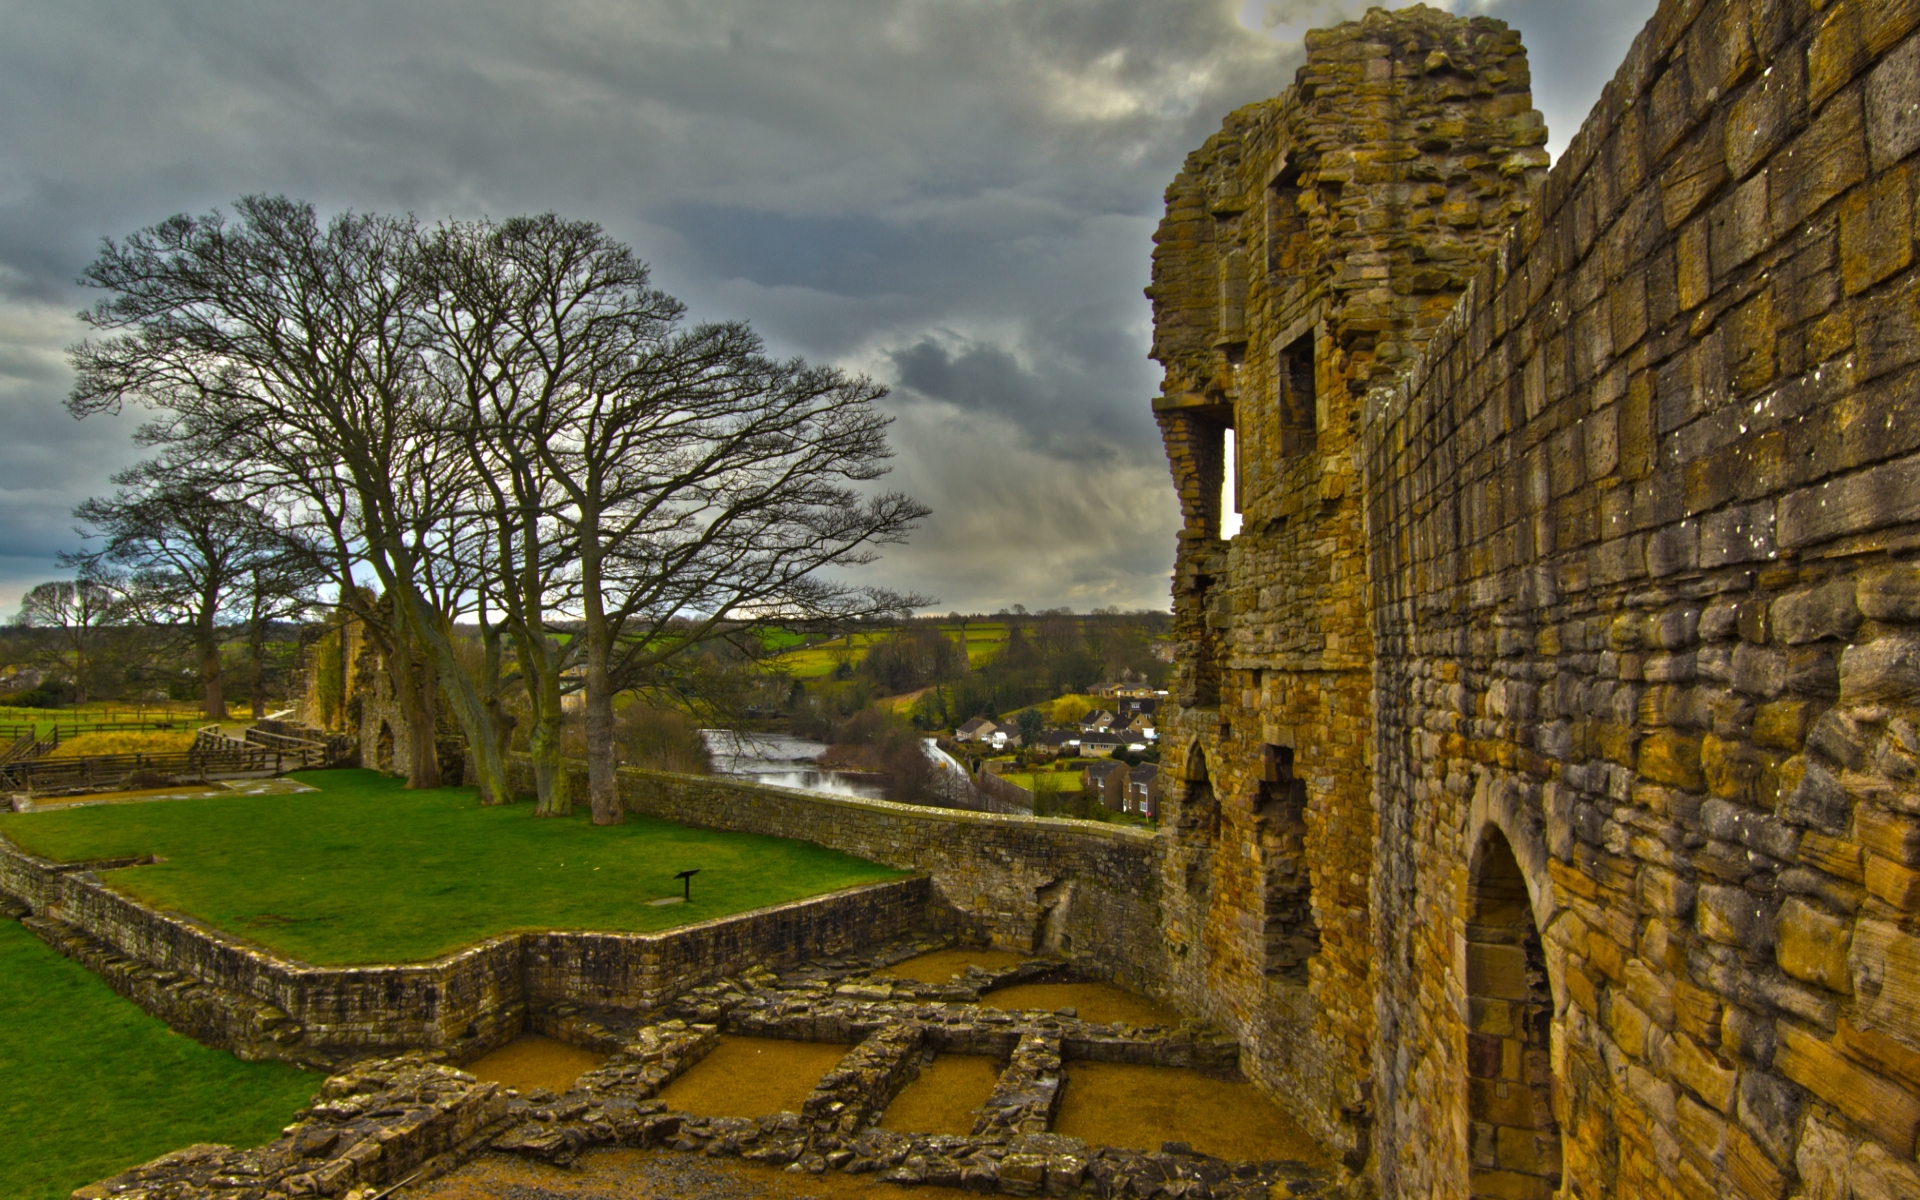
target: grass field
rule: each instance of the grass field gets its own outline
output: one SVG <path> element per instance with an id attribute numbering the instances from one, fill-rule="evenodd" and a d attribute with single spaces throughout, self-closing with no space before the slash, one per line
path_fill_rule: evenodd
<path id="1" fill-rule="evenodd" d="M 182 753 L 191 748 L 196 736 L 194 730 L 166 730 L 159 731 L 102 732 L 82 733 L 66 739 L 46 754 L 45 758 L 76 758 L 103 755 L 142 753 Z"/>
<path id="2" fill-rule="evenodd" d="M 843 637 L 813 647 L 790 650 L 767 660 L 773 669 L 801 679 L 826 677 L 835 670 L 843 657 L 856 667 L 864 657 L 866 650 L 875 641 L 890 635 L 886 632 L 854 633 L 851 638 Z M 987 661 L 1003 647 L 1007 639 L 1007 628 L 1004 623 L 990 622 L 970 623 L 965 628 L 965 645 L 970 666 L 976 667 Z M 939 627 L 943 635 L 957 642 L 963 637 L 959 624 L 944 624 Z"/>
<path id="3" fill-rule="evenodd" d="M 1078 770 L 1071 772 L 1021 772 L 1003 773 L 998 777 L 1030 791 L 1039 791 L 1040 781 L 1045 781 L 1059 794 L 1082 791 L 1082 778 Z"/>
<path id="4" fill-rule="evenodd" d="M 323 1077 L 280 1064 L 248 1063 L 179 1035 L 118 996 L 84 968 L 56 954 L 14 921 L 0 921 L 0 1092 L 0 1122 L 6 1131 L 0 1159 L 0 1194 L 15 1200 L 62 1200 L 74 1189 L 198 1141 L 250 1146 L 269 1142 L 318 1089 Z"/>
<path id="5" fill-rule="evenodd" d="M 504 932 L 535 929 L 656 930 L 899 876 L 900 872 L 806 842 L 692 828 L 641 816 L 615 827 L 593 827 L 584 812 L 569 819 L 534 819 L 531 803 L 485 809 L 469 787 L 406 792 L 399 781 L 370 771 L 339 770 L 296 774 L 321 791 L 292 795 L 222 797 L 0 815 L 0 832 L 32 852 L 67 861 L 154 853 L 167 861 L 103 873 L 108 884 L 155 906 L 178 911 L 310 963 L 337 965 L 425 960 Z M 697 867 L 692 904 L 649 906 L 645 901 L 681 892 L 674 873 Z"/>

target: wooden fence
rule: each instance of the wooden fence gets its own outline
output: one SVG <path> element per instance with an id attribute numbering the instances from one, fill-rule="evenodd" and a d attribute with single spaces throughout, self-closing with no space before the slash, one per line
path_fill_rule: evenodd
<path id="1" fill-rule="evenodd" d="M 196 779 L 249 774 L 280 774 L 288 771 L 327 765 L 335 759 L 334 747 L 326 742 L 249 728 L 246 739 L 229 737 L 215 724 L 198 729 L 193 745 L 185 751 L 128 753 L 60 758 L 44 757 L 58 739 L 39 739 L 29 732 L 0 753 L 0 790 L 43 794 L 113 789 L 144 781 L 141 777 L 159 780 Z"/>

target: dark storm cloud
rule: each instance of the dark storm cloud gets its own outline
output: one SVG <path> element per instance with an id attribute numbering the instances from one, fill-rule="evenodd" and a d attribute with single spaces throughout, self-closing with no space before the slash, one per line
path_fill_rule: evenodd
<path id="1" fill-rule="evenodd" d="M 71 283 L 99 243 L 180 211 L 199 211 L 249 192 L 287 192 L 331 209 L 410 210 L 428 218 L 549 210 L 600 221 L 656 265 L 656 281 L 689 302 L 695 318 L 748 318 L 776 349 L 864 371 L 892 385 L 897 485 L 937 511 L 910 546 L 889 551 L 881 576 L 954 606 L 1164 604 L 1177 513 L 1147 406 L 1159 373 L 1146 358 L 1148 242 L 1166 180 L 1231 107 L 1281 91 L 1298 61 L 1298 43 L 1261 32 L 1262 7 L 1225 0 L 1098 0 L 1012 4 L 978 0 L 412 2 L 47 2 L 10 5 L 0 52 L 0 488 L 0 607 L 52 569 L 52 554 L 74 544 L 67 510 L 135 456 L 127 421 L 74 423 L 59 407 L 67 383 L 61 350 L 83 332 L 70 314 L 89 299 Z M 1534 50 L 1536 93 L 1564 142 L 1560 110 L 1583 115 L 1594 95 L 1651 4 L 1500 0 L 1486 10 L 1519 24 Z M 1324 25 L 1342 16 L 1338 0 L 1298 0 L 1282 21 Z M 1582 75 L 1583 53 L 1606 62 Z"/>

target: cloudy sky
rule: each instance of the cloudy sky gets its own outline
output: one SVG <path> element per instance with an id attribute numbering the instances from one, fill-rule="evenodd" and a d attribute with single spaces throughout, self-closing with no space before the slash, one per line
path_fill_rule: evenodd
<path id="1" fill-rule="evenodd" d="M 863 371 L 892 385 L 897 485 L 934 507 L 934 517 L 880 569 L 884 581 L 964 609 L 1166 605 L 1177 510 L 1148 406 L 1160 375 L 1149 359 L 1148 253 L 1165 183 L 1232 107 L 1282 91 L 1301 60 L 1300 34 L 1363 12 L 1359 0 L 774 0 L 142 0 L 0 0 L 0 572 L 0 616 L 12 612 L 23 589 L 56 574 L 54 555 L 80 544 L 69 510 L 136 457 L 127 420 L 67 416 L 65 348 L 82 333 L 72 313 L 90 300 L 73 282 L 102 239 L 255 192 L 284 192 L 332 210 L 412 211 L 427 218 L 551 211 L 601 222 L 655 265 L 655 279 L 704 318 L 746 318 L 779 350 Z M 1455 0 L 1455 10 L 1491 13 L 1522 30 L 1557 154 L 1653 9 L 1653 0 Z"/>

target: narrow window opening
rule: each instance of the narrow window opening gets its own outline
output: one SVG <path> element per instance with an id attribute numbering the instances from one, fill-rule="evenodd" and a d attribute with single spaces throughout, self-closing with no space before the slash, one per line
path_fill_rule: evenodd
<path id="1" fill-rule="evenodd" d="M 1243 523 L 1240 504 L 1240 461 L 1234 428 L 1230 426 L 1223 430 L 1223 466 L 1220 497 L 1220 536 L 1229 541 L 1240 532 Z"/>
<path id="2" fill-rule="evenodd" d="M 1317 443 L 1318 415 L 1314 332 L 1310 330 L 1276 353 L 1275 361 L 1281 456 L 1290 457 L 1313 451 Z"/>

